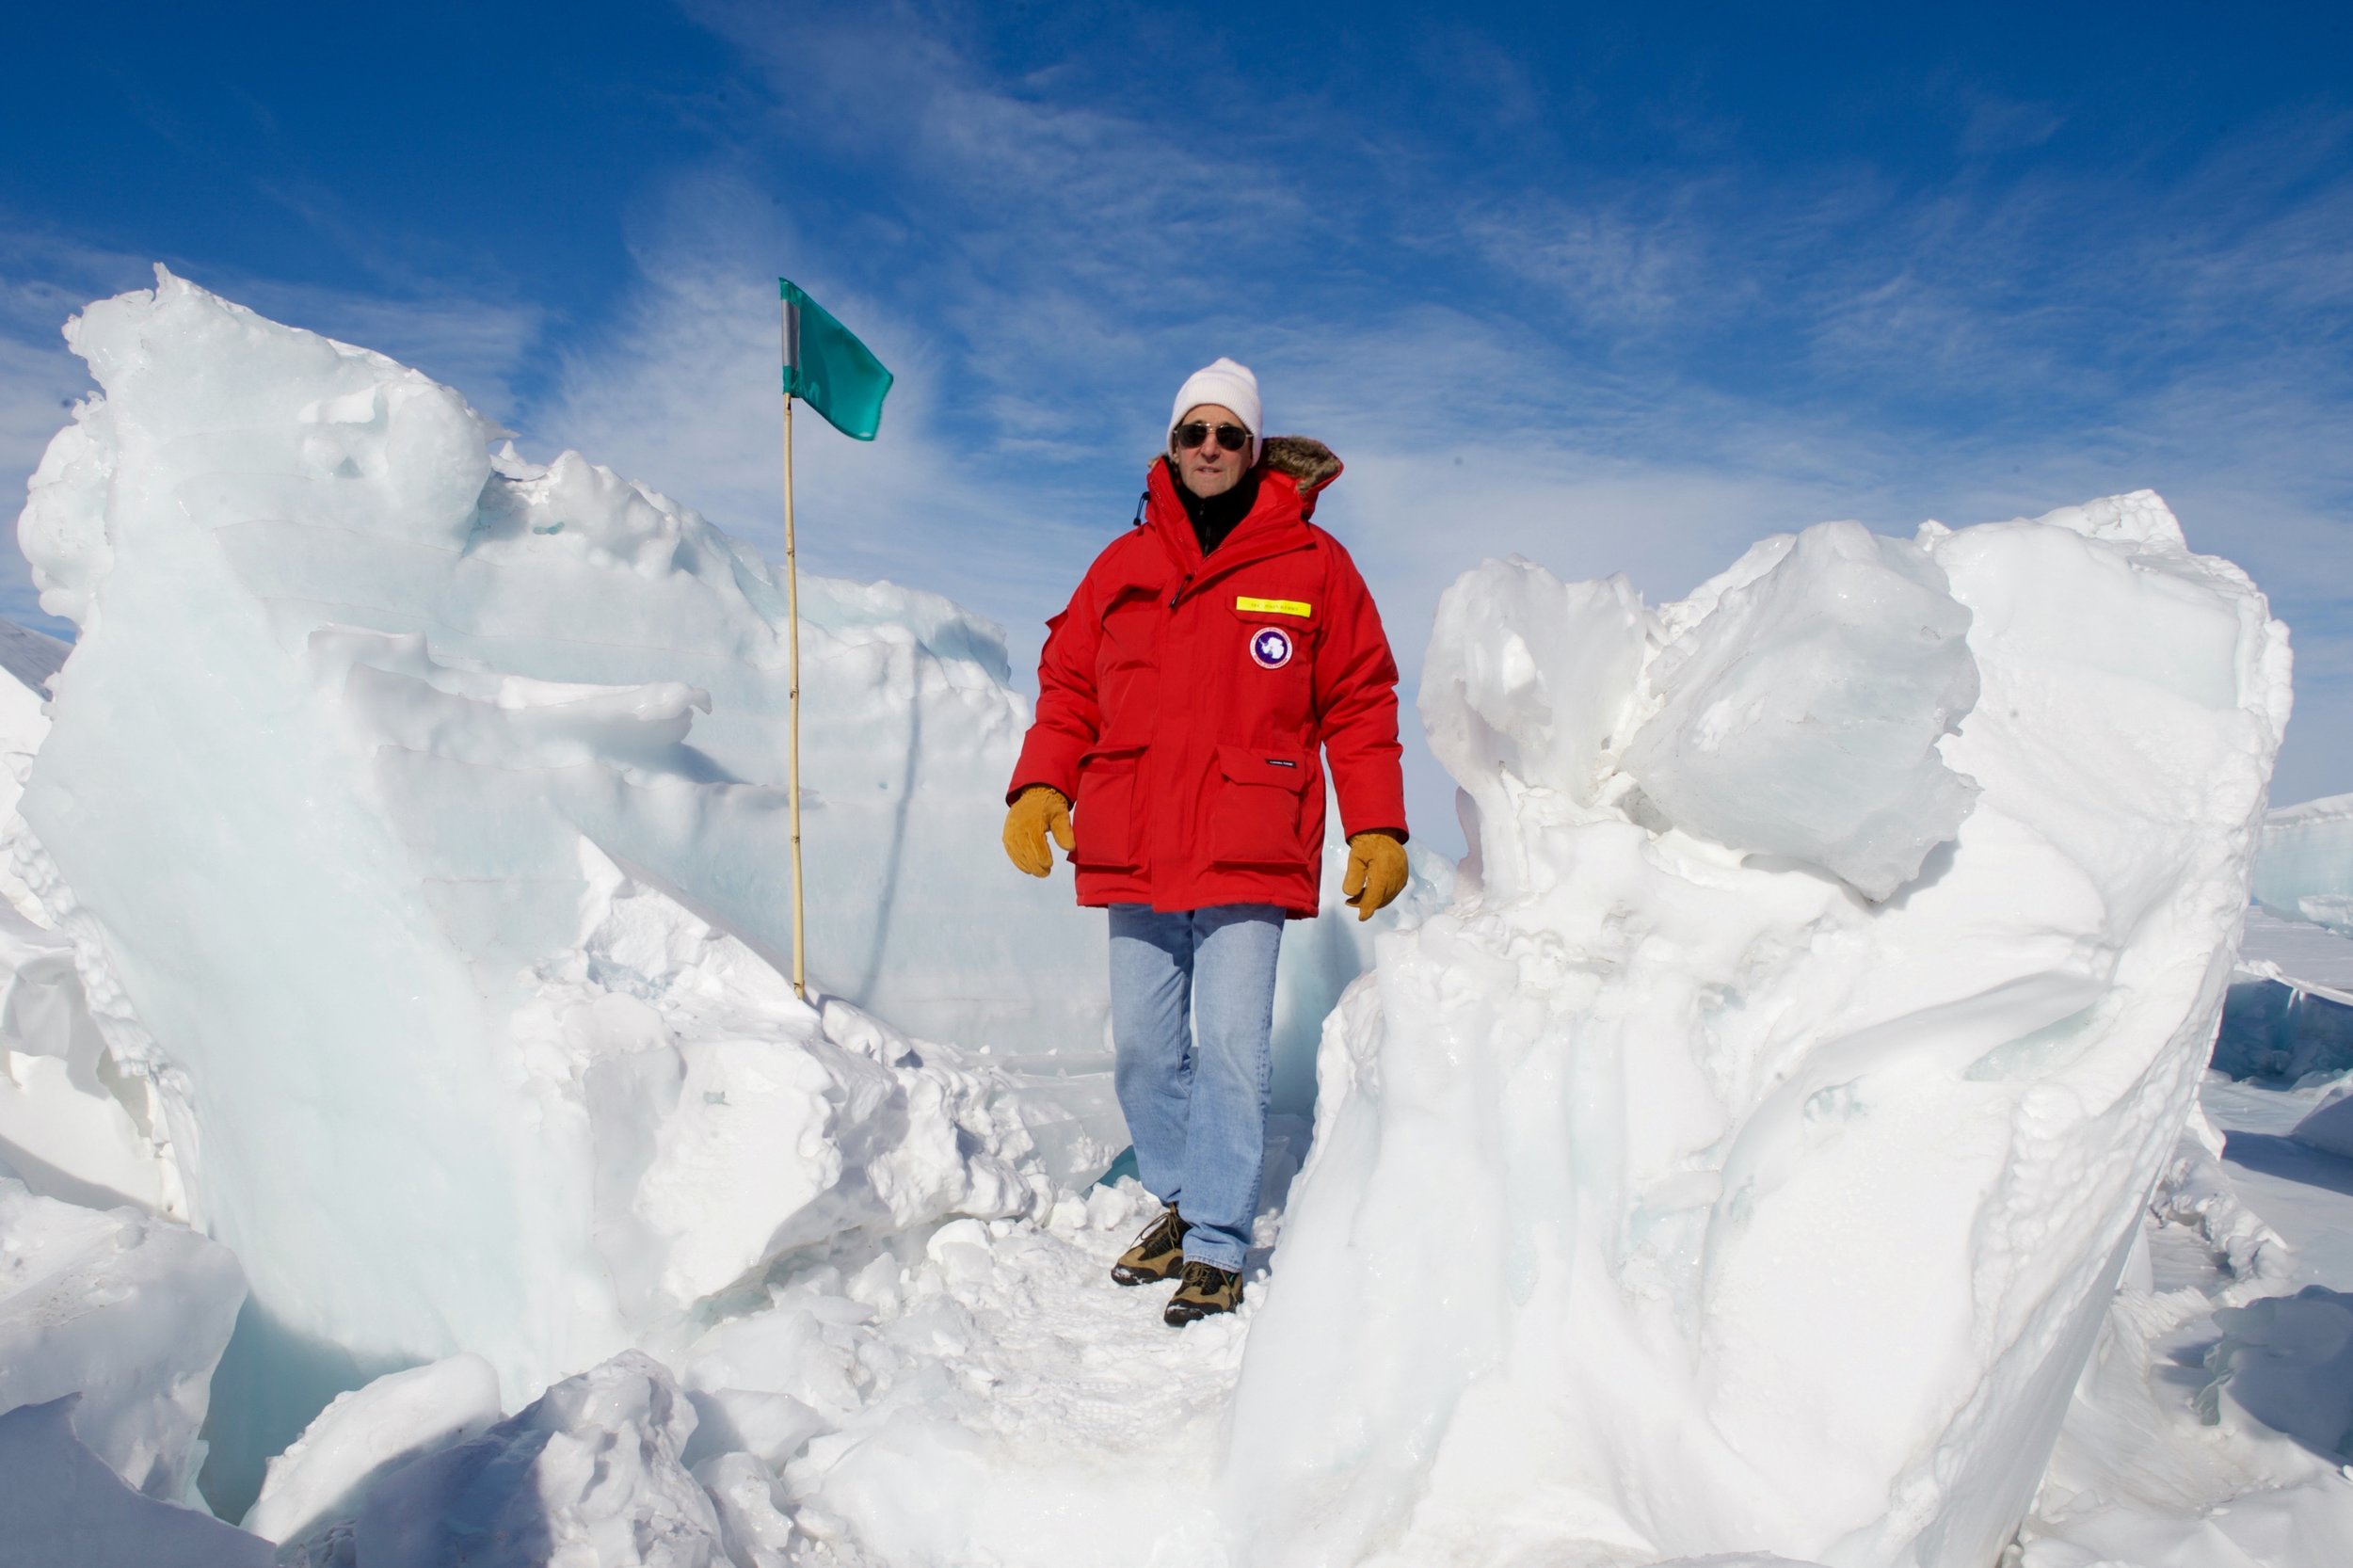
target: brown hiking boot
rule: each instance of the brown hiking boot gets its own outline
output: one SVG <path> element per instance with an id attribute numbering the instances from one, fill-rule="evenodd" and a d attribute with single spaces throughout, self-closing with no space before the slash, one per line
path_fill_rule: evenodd
<path id="1" fill-rule="evenodd" d="M 1161 1281 L 1176 1276 L 1183 1266 L 1182 1244 L 1191 1224 L 1179 1216 L 1176 1208 L 1171 1204 L 1118 1259 L 1110 1271 L 1113 1280 L 1121 1286 L 1136 1286 Z"/>
<path id="2" fill-rule="evenodd" d="M 1241 1275 L 1196 1259 L 1183 1263 L 1181 1283 L 1163 1311 L 1164 1321 L 1173 1326 L 1181 1326 L 1209 1316 L 1234 1311 L 1241 1300 L 1243 1290 Z"/>

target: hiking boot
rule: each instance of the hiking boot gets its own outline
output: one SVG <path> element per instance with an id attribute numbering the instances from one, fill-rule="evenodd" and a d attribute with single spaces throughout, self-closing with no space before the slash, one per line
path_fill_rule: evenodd
<path id="1" fill-rule="evenodd" d="M 1200 1260 L 1188 1260 L 1183 1263 L 1181 1283 L 1163 1311 L 1164 1321 L 1173 1326 L 1182 1326 L 1205 1317 L 1234 1311 L 1242 1298 L 1242 1279 L 1240 1272 L 1229 1272 Z"/>
<path id="2" fill-rule="evenodd" d="M 1112 1266 L 1111 1275 L 1120 1286 L 1136 1286 L 1162 1281 L 1176 1276 L 1184 1265 L 1182 1243 L 1192 1225 L 1181 1218 L 1173 1203 L 1146 1228 Z"/>

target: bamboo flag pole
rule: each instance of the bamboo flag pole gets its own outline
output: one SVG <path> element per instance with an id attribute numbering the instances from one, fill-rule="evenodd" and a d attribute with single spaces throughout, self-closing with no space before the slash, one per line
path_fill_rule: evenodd
<path id="1" fill-rule="evenodd" d="M 783 454 L 785 506 L 785 556 L 788 582 L 789 663 L 789 774 L 792 946 L 792 982 L 797 997 L 807 1000 L 805 920 L 800 778 L 800 637 L 797 606 L 797 573 L 792 471 L 792 397 L 789 391 L 783 397 Z M 789 345 L 791 326 L 788 307 L 786 326 Z"/>
<path id="2" fill-rule="evenodd" d="M 782 440 L 789 635 L 789 771 L 792 943 L 792 980 L 797 997 L 808 999 L 803 861 L 800 729 L 801 658 L 793 479 L 793 404 L 798 398 L 853 440 L 872 440 L 877 433 L 883 403 L 894 378 L 864 344 L 789 280 L 779 278 L 783 344 L 783 419 Z"/>

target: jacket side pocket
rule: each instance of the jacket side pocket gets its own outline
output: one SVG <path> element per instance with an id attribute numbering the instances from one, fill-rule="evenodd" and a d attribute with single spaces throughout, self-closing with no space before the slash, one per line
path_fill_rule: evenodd
<path id="1" fill-rule="evenodd" d="M 1221 745 L 1218 750 L 1220 778 L 1207 825 L 1211 861 L 1224 865 L 1290 868 L 1307 859 L 1301 830 L 1302 795 L 1313 771 L 1305 755 L 1288 748 Z"/>
<path id="2" fill-rule="evenodd" d="M 1079 792 L 1073 809 L 1074 864 L 1092 869 L 1131 870 L 1139 865 L 1144 836 L 1137 821 L 1137 785 L 1144 747 L 1098 748 L 1080 757 Z"/>

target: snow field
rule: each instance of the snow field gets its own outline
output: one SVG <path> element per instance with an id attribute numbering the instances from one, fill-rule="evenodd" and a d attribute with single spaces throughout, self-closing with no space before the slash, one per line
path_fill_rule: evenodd
<path id="1" fill-rule="evenodd" d="M 770 1289 L 766 1300 L 663 1356 L 699 1417 L 681 1457 L 712 1499 L 726 1560 L 744 1565 L 1095 1561 L 1145 1519 L 1154 1549 L 1203 1563 L 1246 1561 L 1215 1518 L 1213 1473 L 1224 1409 L 1268 1283 L 1258 1276 L 1238 1321 L 1169 1335 L 1157 1324 L 1160 1290 L 1119 1290 L 1102 1272 L 1153 1206 L 1131 1183 L 1061 1199 L 1045 1221 L 957 1221 L 844 1268 L 823 1264 Z M 2343 1341 L 2273 1333 L 2265 1320 L 2297 1275 L 2296 1255 L 2235 1198 L 2209 1144 L 2186 1136 L 2169 1163 L 2022 1537 L 2022 1568 L 2087 1568 L 2103 1561 L 2200 1568 L 2327 1561 L 2353 1534 L 2353 1486 L 2324 1458 L 2240 1409 L 2247 1355 L 2287 1353 L 2279 1374 L 2309 1400 L 2353 1399 L 2353 1385 L 2329 1360 Z M 664 1469 L 679 1448 L 633 1441 L 626 1407 L 574 1400 L 573 1444 L 607 1456 L 606 1498 L 668 1496 L 633 1468 Z M 740 1411 L 760 1399 L 785 1407 L 786 1463 L 731 1447 L 714 1389 Z M 560 1516 L 584 1495 L 530 1472 L 535 1505 L 502 1492 L 490 1508 Z M 412 1488 L 402 1494 L 410 1512 L 486 1512 L 484 1495 L 454 1486 L 438 1505 Z M 2209 1350 L 2215 1309 L 2264 1324 Z M 1711 1564 L 1797 1560 L 1737 1552 L 1673 1560 Z M 349 1524 L 322 1531 L 308 1560 L 328 1561 Z M 530 1523 L 517 1539 L 536 1543 L 574 1526 Z M 1632 1550 L 1581 1560 L 1650 1564 L 1657 1555 Z M 647 1550 L 598 1561 L 695 1560 Z"/>
<path id="2" fill-rule="evenodd" d="M 310 1500 L 326 1489 L 291 1480 L 321 1451 L 396 1445 L 395 1433 L 474 1418 L 469 1400 L 399 1380 L 450 1381 L 439 1368 L 397 1375 L 337 1402 L 274 1473 L 249 1528 L 293 1496 L 310 1522 L 292 1561 L 434 1564 L 465 1539 L 491 1568 L 537 1563 L 567 1548 L 599 1563 L 938 1563 L 1101 1560 L 1104 1545 L 1146 1518 L 1158 1550 L 1223 1551 L 1209 1497 L 1217 1439 L 1252 1312 L 1174 1335 L 1159 1320 L 1168 1287 L 1121 1289 L 1106 1271 L 1158 1206 L 1132 1182 L 1060 1196 L 1048 1213 L 1030 1221 L 957 1219 L 864 1256 L 799 1270 L 697 1335 L 680 1326 L 652 1358 L 633 1351 L 553 1388 L 536 1405 L 469 1440 L 430 1447 L 388 1469 L 356 1508 L 322 1516 Z M 920 1495 L 904 1490 L 905 1465 L 925 1477 Z M 1259 1256 L 1275 1233 L 1262 1224 Z"/>
<path id="3" fill-rule="evenodd" d="M 880 585 L 805 582 L 812 978 L 828 998 L 820 1014 L 782 985 L 782 590 L 762 562 L 697 518 L 579 457 L 523 463 L 453 393 L 378 356 L 271 324 L 163 273 L 156 291 L 94 305 L 70 332 L 107 392 L 82 405 L 37 472 L 19 532 L 52 608 L 82 625 L 46 715 L 27 690 L 0 699 L 21 806 L 6 829 L 0 961 L 10 965 L 0 1138 L 43 1191 L 186 1216 L 248 1259 L 253 1305 L 215 1391 L 211 1495 L 242 1513 L 276 1453 L 336 1394 L 384 1371 L 466 1352 L 489 1360 L 509 1409 L 793 1251 L 856 1229 L 1028 1211 L 1102 1168 L 1124 1142 L 1103 1069 L 1101 920 L 996 866 L 997 787 L 1026 721 L 995 631 L 937 598 Z M 1369 934 L 1339 923 L 1303 937 L 1280 982 L 1284 1016 L 1317 1017 L 1361 966 Z M 1307 1053 L 1289 1051 L 1280 1094 L 1304 1107 Z M 906 1020 L 952 1028 L 954 1047 L 900 1032 Z"/>
<path id="4" fill-rule="evenodd" d="M 56 1113 L 112 1118 L 117 1149 L 74 1178 L 187 1215 L 246 1259 L 256 1309 L 216 1417 L 222 1494 L 243 1506 L 271 1453 L 332 1395 L 379 1370 L 472 1350 L 498 1368 L 509 1405 L 794 1248 L 855 1226 L 1026 1210 L 1124 1144 L 1104 1077 L 1102 921 L 995 865 L 1000 784 L 1027 719 L 996 631 L 931 594 L 812 579 L 803 584 L 811 980 L 832 1001 L 822 1020 L 776 981 L 791 941 L 783 887 L 786 674 L 781 585 L 756 554 L 675 504 L 578 456 L 527 464 L 453 392 L 379 356 L 273 324 L 161 272 L 156 290 L 92 305 L 68 331 L 106 392 L 81 405 L 35 475 L 19 533 L 49 608 L 80 623 L 25 786 L 12 859 L 31 922 L 16 991 L 71 963 L 96 1041 L 16 1076 L 113 1074 L 127 1110 L 52 1090 L 24 1116 L 0 1092 L 0 1134 Z M 1317 1017 L 1363 963 L 1366 935 L 1304 936 L 1282 984 L 1287 1017 Z M 1289 1052 L 1284 1096 L 1305 1107 L 1305 1051 Z"/>
<path id="5" fill-rule="evenodd" d="M 2234 568 L 2191 554 L 2153 495 L 1897 542 L 1839 523 L 1762 544 L 1679 605 L 1490 562 L 1446 597 L 1426 667 L 1423 722 L 1463 788 L 1471 857 L 1377 922 L 1293 927 L 1282 1007 L 1320 1017 L 1313 1152 L 1288 1202 L 1274 1173 L 1243 1311 L 1176 1333 L 1104 1271 L 1155 1207 L 1135 1185 L 1086 1186 L 1123 1141 L 1100 1072 L 1101 924 L 997 864 L 998 789 L 1024 718 L 993 630 L 927 594 L 808 584 L 814 1008 L 780 982 L 780 592 L 762 563 L 694 515 L 576 456 L 525 463 L 446 388 L 159 276 L 158 290 L 92 306 L 72 334 L 105 390 L 52 445 L 19 531 L 52 607 L 83 628 L 47 715 L 0 708 L 30 765 L 7 850 L 5 1139 L 75 1107 L 34 1180 L 188 1215 L 244 1262 L 254 1306 L 215 1384 L 213 1496 L 302 1563 L 1096 1564 L 1107 1557 L 1213 1564 L 1794 1563 L 1982 1568 L 2017 1534 L 2023 1568 L 2277 1562 L 2348 1539 L 2353 1493 L 2326 1454 L 2344 1298 L 2291 1297 L 2296 1254 L 2234 1197 L 2192 1105 L 2226 984 L 2286 691 L 2285 638 Z M 53 1393 L 128 1391 L 74 1430 L 168 1496 L 185 1481 L 216 1338 L 181 1335 L 175 1359 L 114 1353 L 189 1314 L 228 1332 L 223 1248 L 167 1222 L 25 1194 L 0 1216 L 35 1307 L 0 1372 L 59 1371 L 0 1418 L 0 1438 L 72 1471 Z M 148 1259 L 128 1296 L 75 1262 L 110 1234 Z M 104 1529 L 187 1529 L 130 1494 L 88 1493 Z M 1303 1075 L 1278 1064 L 1278 1105 L 1305 1109 Z"/>
<path id="6" fill-rule="evenodd" d="M 328 1396 L 375 1370 L 473 1350 L 497 1367 L 509 1403 L 631 1344 L 644 1324 L 837 1227 L 1031 1206 L 1049 1183 L 992 1069 L 850 1019 L 860 1000 L 955 1027 L 967 1048 L 994 1038 L 1038 1056 L 1099 1053 L 1099 924 L 1016 878 L 965 876 L 952 900 L 936 871 L 995 840 L 997 807 L 967 781 L 1011 756 L 1024 717 L 993 632 L 938 600 L 885 586 L 808 585 L 810 818 L 813 979 L 850 1007 L 828 1024 L 776 986 L 784 927 L 781 591 L 760 560 L 696 517 L 570 455 L 543 469 L 488 453 L 490 429 L 453 392 L 379 357 L 272 324 L 163 274 L 155 291 L 91 306 L 69 333 L 107 392 L 83 405 L 38 471 L 19 533 L 51 608 L 81 623 L 21 806 L 40 911 L 71 946 L 110 1062 L 158 1099 L 158 1136 L 192 1219 L 248 1261 L 257 1326 L 216 1416 L 232 1499 Z M 1092 1160 L 1098 1108 L 1062 1106 L 1063 1157 Z M 306 1343 L 342 1348 L 345 1361 L 302 1371 Z M 924 909 L 901 908 L 897 888 L 925 874 Z"/>

